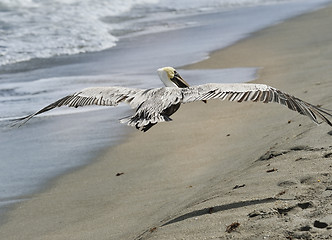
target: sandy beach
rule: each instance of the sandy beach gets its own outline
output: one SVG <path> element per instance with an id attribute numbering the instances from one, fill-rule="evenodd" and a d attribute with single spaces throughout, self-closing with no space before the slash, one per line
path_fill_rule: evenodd
<path id="1" fill-rule="evenodd" d="M 206 104 L 199 102 L 185 105 L 175 114 L 171 123 L 159 124 L 146 133 L 136 132 L 123 143 L 101 153 L 94 163 L 61 177 L 42 193 L 31 196 L 8 212 L 6 220 L 0 227 L 0 239 L 44 240 L 81 239 L 215 239 L 332 239 L 332 172 L 332 129 L 326 124 L 316 125 L 307 118 L 276 104 L 248 103 L 241 104 L 216 101 L 210 101 Z M 260 67 L 256 82 L 274 86 L 313 104 L 319 104 L 328 109 L 332 109 L 332 70 L 331 66 L 332 52 L 332 33 L 329 29 L 332 21 L 332 6 L 297 17 L 255 33 L 251 36 L 227 48 L 212 53 L 209 59 L 183 68 L 194 69 Z M 207 82 L 218 82 L 218 79 L 207 79 Z"/>

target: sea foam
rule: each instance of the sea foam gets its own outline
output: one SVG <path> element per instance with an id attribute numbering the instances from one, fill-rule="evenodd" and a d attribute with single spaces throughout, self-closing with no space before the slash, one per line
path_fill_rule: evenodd
<path id="1" fill-rule="evenodd" d="M 69 55 L 87 52 L 95 52 L 114 47 L 120 36 L 135 32 L 143 33 L 147 30 L 153 31 L 168 30 L 173 27 L 179 27 L 175 23 L 170 26 L 161 21 L 162 17 L 169 18 L 176 16 L 233 7 L 242 7 L 246 5 L 268 4 L 295 0 L 207 0 L 203 1 L 197 0 L 186 1 L 176 0 L 93 0 L 1 0 L 0 5 L 0 66 L 29 60 L 37 58 L 47 58 L 60 55 Z"/>

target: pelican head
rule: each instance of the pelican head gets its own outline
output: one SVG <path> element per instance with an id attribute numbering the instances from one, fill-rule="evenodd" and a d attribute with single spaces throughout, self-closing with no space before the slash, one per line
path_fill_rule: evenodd
<path id="1" fill-rule="evenodd" d="M 184 88 L 189 87 L 189 85 L 177 72 L 173 67 L 162 67 L 164 68 L 159 68 L 157 71 L 160 78 L 166 87 L 173 87 Z"/>

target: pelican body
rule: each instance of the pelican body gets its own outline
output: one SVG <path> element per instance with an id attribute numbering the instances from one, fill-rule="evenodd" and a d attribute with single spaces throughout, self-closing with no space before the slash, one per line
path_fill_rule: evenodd
<path id="1" fill-rule="evenodd" d="M 273 102 L 284 105 L 290 109 L 308 117 L 314 122 L 318 124 L 320 119 L 332 127 L 332 123 L 329 119 L 332 115 L 328 110 L 315 106 L 296 97 L 270 86 L 262 84 L 255 84 L 245 83 L 231 84 L 211 83 L 194 86 L 190 86 L 177 72 L 173 67 L 165 67 L 157 70 L 160 80 L 164 83 L 165 87 L 149 89 L 142 89 L 122 87 L 93 87 L 87 88 L 62 98 L 34 113 L 18 119 L 19 125 L 22 125 L 35 116 L 58 107 L 65 106 L 77 108 L 90 105 L 115 106 L 122 102 L 128 103 L 136 112 L 132 115 L 119 120 L 120 122 L 144 131 L 146 131 L 159 122 L 171 121 L 170 116 L 178 110 L 181 104 L 197 101 L 201 101 L 205 102 L 211 99 L 217 99 L 241 102 L 248 101 L 268 103 Z"/>

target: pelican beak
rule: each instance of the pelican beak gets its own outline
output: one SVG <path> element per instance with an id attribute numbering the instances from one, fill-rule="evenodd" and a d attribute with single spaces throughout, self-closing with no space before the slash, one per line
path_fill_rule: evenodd
<path id="1" fill-rule="evenodd" d="M 174 84 L 180 88 L 185 88 L 189 87 L 189 84 L 180 76 L 181 75 L 176 72 L 178 71 L 174 71 L 174 77 L 170 79 Z M 202 102 L 207 103 L 207 101 L 206 100 L 202 100 Z"/>
<path id="2" fill-rule="evenodd" d="M 174 77 L 170 79 L 174 84 L 180 88 L 185 88 L 189 87 L 189 85 L 175 70 L 174 73 Z"/>
<path id="3" fill-rule="evenodd" d="M 175 70 L 174 73 L 174 77 L 170 79 L 174 84 L 180 88 L 188 88 L 189 86 L 189 85 Z M 207 103 L 207 101 L 205 100 L 201 100 L 205 103 Z"/>

